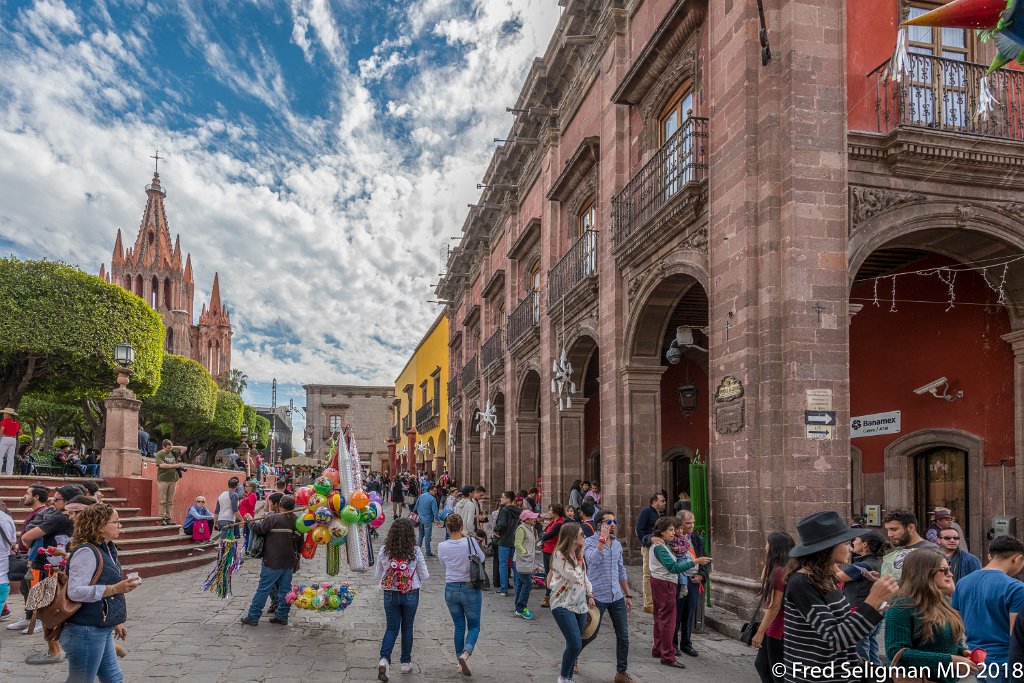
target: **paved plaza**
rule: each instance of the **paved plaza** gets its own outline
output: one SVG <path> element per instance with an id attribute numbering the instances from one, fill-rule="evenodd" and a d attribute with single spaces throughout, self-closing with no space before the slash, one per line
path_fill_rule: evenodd
<path id="1" fill-rule="evenodd" d="M 384 618 L 381 598 L 371 574 L 341 573 L 359 591 L 355 601 L 345 612 L 326 615 L 292 609 L 289 626 L 272 625 L 265 616 L 258 627 L 246 627 L 237 622 L 248 606 L 257 581 L 260 561 L 248 560 L 234 578 L 234 596 L 223 601 L 200 590 L 208 567 L 149 579 L 128 597 L 128 656 L 121 661 L 128 682 L 186 680 L 192 683 L 290 680 L 303 682 L 374 681 Z M 511 616 L 512 598 L 485 592 L 482 634 L 473 661 L 475 681 L 556 681 L 563 640 L 548 610 L 539 608 L 539 594 L 530 596 L 538 617 L 532 623 Z M 699 658 L 682 657 L 688 668 L 684 671 L 670 670 L 651 658 L 652 618 L 637 607 L 630 618 L 630 672 L 637 681 L 704 680 L 752 683 L 757 680 L 753 667 L 753 651 L 711 630 L 694 638 Z M 435 558 L 427 559 L 431 577 L 423 589 L 416 620 L 413 673 L 402 675 L 398 670 L 398 646 L 393 656 L 392 682 L 456 680 L 450 618 L 443 600 L 443 573 Z M 45 651 L 41 635 L 28 636 L 0 628 L 0 681 L 14 683 L 57 682 L 66 680 L 66 664 L 33 667 L 22 664 L 28 654 Z M 614 675 L 614 632 L 607 620 L 597 640 L 585 649 L 576 680 L 582 683 L 611 681 Z M 298 577 L 302 582 L 325 580 L 323 550 L 314 561 L 306 562 Z M 20 596 L 11 599 L 15 609 L 21 604 Z"/>

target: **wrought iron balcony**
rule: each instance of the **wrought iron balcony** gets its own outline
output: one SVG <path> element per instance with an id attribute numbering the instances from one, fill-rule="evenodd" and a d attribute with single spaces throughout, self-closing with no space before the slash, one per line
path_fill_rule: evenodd
<path id="1" fill-rule="evenodd" d="M 402 433 L 404 434 L 408 432 L 411 428 L 411 415 L 407 415 L 402 418 Z"/>
<path id="2" fill-rule="evenodd" d="M 390 434 L 391 438 L 396 441 L 399 441 L 401 436 L 398 425 L 391 426 Z"/>
<path id="3" fill-rule="evenodd" d="M 590 277 L 597 277 L 597 231 L 587 230 L 581 236 L 551 270 L 548 277 L 549 308 L 554 307 L 572 290 L 579 284 Z"/>
<path id="4" fill-rule="evenodd" d="M 482 366 L 485 371 L 497 364 L 502 360 L 504 348 L 502 331 L 499 327 L 484 344 L 481 350 Z"/>
<path id="5" fill-rule="evenodd" d="M 986 74 L 987 66 L 953 59 L 910 53 L 908 57 L 908 70 L 897 80 L 885 62 L 869 74 L 875 84 L 875 103 L 878 131 L 886 133 L 903 126 L 1020 141 L 1024 140 L 1024 72 L 1001 69 L 987 76 L 988 87 L 998 104 L 986 119 L 977 115 L 981 89 L 981 80 Z"/>
<path id="6" fill-rule="evenodd" d="M 461 397 L 459 391 L 459 378 L 457 374 L 453 374 L 449 380 L 447 386 L 449 405 L 456 405 Z"/>
<path id="7" fill-rule="evenodd" d="M 510 349 L 530 334 L 539 330 L 540 310 L 540 294 L 536 291 L 532 291 L 515 307 L 507 319 L 507 344 Z"/>
<path id="8" fill-rule="evenodd" d="M 479 370 L 477 364 L 477 356 L 475 353 L 463 368 L 462 371 L 462 385 L 464 391 L 472 388 L 475 383 L 479 381 Z"/>
<path id="9" fill-rule="evenodd" d="M 690 116 L 680 127 L 612 200 L 615 248 L 619 247 L 625 243 L 649 220 L 691 183 L 699 183 L 707 177 L 708 165 L 707 159 L 708 119 Z"/>
<path id="10" fill-rule="evenodd" d="M 418 432 L 422 433 L 430 430 L 437 426 L 438 420 L 438 415 L 435 401 L 431 400 L 426 403 L 416 411 L 416 428 Z"/>

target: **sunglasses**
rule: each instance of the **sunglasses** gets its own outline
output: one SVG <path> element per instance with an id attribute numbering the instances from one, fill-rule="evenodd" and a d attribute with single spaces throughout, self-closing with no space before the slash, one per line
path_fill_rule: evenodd
<path id="1" fill-rule="evenodd" d="M 952 572 L 951 568 L 947 566 L 948 567 L 943 567 L 936 570 L 935 573 L 943 573 L 948 576 L 952 576 Z"/>
<path id="2" fill-rule="evenodd" d="M 939 536 L 940 540 L 960 540 L 959 536 Z"/>
<path id="3" fill-rule="evenodd" d="M 617 526 L 618 522 L 616 518 L 611 520 L 604 520 L 603 523 L 608 524 L 613 526 Z"/>
<path id="4" fill-rule="evenodd" d="M 65 499 L 61 498 L 56 498 L 56 497 L 52 500 L 55 502 L 64 502 Z"/>

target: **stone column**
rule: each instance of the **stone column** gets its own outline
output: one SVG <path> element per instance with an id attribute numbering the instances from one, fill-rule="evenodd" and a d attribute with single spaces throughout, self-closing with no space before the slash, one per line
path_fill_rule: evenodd
<path id="1" fill-rule="evenodd" d="M 558 426 L 558 450 L 557 455 L 558 465 L 553 473 L 549 494 L 549 500 L 568 501 L 569 490 L 574 480 L 583 478 L 585 432 L 584 411 L 588 399 L 574 396 L 572 407 L 559 410 L 557 402 L 553 404 L 552 410 Z"/>
<path id="2" fill-rule="evenodd" d="M 537 461 L 539 454 L 540 422 L 539 418 L 521 418 L 516 420 L 514 443 L 515 452 L 513 468 L 512 483 L 513 488 L 524 488 L 528 490 L 537 484 Z"/>
<path id="3" fill-rule="evenodd" d="M 1020 453 L 1024 445 L 1024 329 L 1017 329 L 1001 337 L 1010 344 L 1014 354 L 1014 409 L 1015 453 Z M 1024 466 L 1014 461 L 1015 497 L 1013 510 L 1019 511 L 1024 510 Z"/>
<path id="4" fill-rule="evenodd" d="M 609 505 L 618 512 L 626 531 L 619 534 L 620 541 L 628 548 L 631 557 L 639 558 L 639 544 L 633 532 L 638 512 L 648 505 L 650 495 L 656 492 L 661 462 L 661 378 L 666 368 L 660 365 L 642 366 L 627 366 L 622 372 L 623 420 L 623 452 L 619 454 L 602 455 L 606 465 L 602 485 L 606 495 L 612 493 Z"/>
<path id="5" fill-rule="evenodd" d="M 486 467 L 487 476 L 485 485 L 491 498 L 496 500 L 501 491 L 505 490 L 506 484 L 505 469 L 505 443 L 504 431 L 499 429 L 496 435 L 489 435 L 485 441 L 486 445 L 484 449 L 488 461 Z"/>
<path id="6" fill-rule="evenodd" d="M 388 456 L 388 470 L 393 477 L 397 472 L 397 441 L 394 439 L 389 437 L 387 440 Z"/>
<path id="7" fill-rule="evenodd" d="M 416 433 L 415 429 L 411 429 L 406 433 L 407 439 L 407 447 L 408 451 L 405 465 L 410 472 L 415 473 L 417 470 Z"/>
<path id="8" fill-rule="evenodd" d="M 142 457 L 138 449 L 139 413 L 142 404 L 127 386 L 130 379 L 129 370 L 119 367 L 117 381 L 118 385 L 104 400 L 106 417 L 104 446 L 101 452 L 101 477 L 123 477 L 142 476 Z"/>

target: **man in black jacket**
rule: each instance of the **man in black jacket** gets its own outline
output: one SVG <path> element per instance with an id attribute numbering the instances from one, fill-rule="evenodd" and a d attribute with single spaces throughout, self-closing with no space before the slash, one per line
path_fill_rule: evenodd
<path id="1" fill-rule="evenodd" d="M 291 578 L 297 564 L 302 541 L 302 536 L 295 531 L 296 518 L 294 514 L 295 500 L 293 496 L 283 496 L 280 501 L 280 512 L 268 516 L 254 523 L 251 532 L 265 537 L 263 559 L 259 584 L 251 604 L 247 615 L 240 618 L 240 622 L 247 625 L 257 625 L 268 598 L 273 593 L 280 597 L 286 595 L 291 589 Z M 276 615 L 269 620 L 272 624 L 287 625 L 290 606 L 285 599 L 279 599 Z"/>
<path id="2" fill-rule="evenodd" d="M 649 538 L 653 531 L 653 527 L 664 511 L 666 506 L 666 498 L 662 493 L 651 495 L 649 506 L 640 512 L 637 521 L 636 534 L 641 543 L 643 587 L 642 592 L 644 604 L 644 612 L 653 614 L 653 600 L 650 588 L 650 573 L 649 554 L 650 542 Z"/>
<path id="3" fill-rule="evenodd" d="M 496 520 L 494 533 L 498 540 L 498 564 L 500 583 L 495 592 L 503 596 L 507 596 L 509 588 L 509 564 L 514 552 L 514 544 L 515 532 L 519 524 L 520 509 L 514 505 L 515 492 L 511 491 L 504 491 L 500 500 L 502 507 Z"/>

